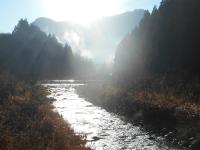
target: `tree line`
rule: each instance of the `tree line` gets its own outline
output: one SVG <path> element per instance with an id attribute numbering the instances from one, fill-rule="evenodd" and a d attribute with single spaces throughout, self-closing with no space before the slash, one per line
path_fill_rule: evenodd
<path id="1" fill-rule="evenodd" d="M 11 34 L 0 34 L 0 69 L 11 73 L 19 78 L 36 80 L 40 79 L 52 79 L 71 78 L 75 76 L 80 77 L 80 72 L 79 70 L 80 66 L 87 68 L 90 66 L 91 70 L 91 62 L 81 57 L 78 57 L 73 54 L 71 47 L 66 43 L 63 47 L 63 44 L 59 43 L 55 36 L 50 34 L 48 35 L 43 32 L 37 27 L 33 25 L 28 23 L 27 19 L 21 19 L 15 27 Z"/>
<path id="2" fill-rule="evenodd" d="M 171 74 L 175 77 L 176 75 L 179 79 L 188 80 L 195 77 L 199 78 L 200 74 L 200 58 L 199 60 L 200 52 L 200 44 L 199 40 L 200 34 L 200 0 L 162 0 L 162 1 L 159 7 L 154 7 L 152 13 L 146 11 L 143 18 L 138 26 L 121 41 L 117 48 L 115 60 L 115 77 L 120 81 L 132 81 L 139 78 L 141 79 L 148 78 L 154 76 L 161 76 Z"/>

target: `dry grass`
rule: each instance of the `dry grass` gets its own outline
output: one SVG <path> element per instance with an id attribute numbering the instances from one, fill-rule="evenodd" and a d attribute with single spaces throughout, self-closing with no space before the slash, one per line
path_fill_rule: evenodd
<path id="1" fill-rule="evenodd" d="M 129 97 L 134 100 L 142 103 L 146 103 L 157 106 L 157 107 L 167 109 L 174 109 L 180 111 L 185 112 L 190 115 L 196 115 L 200 116 L 200 105 L 189 100 L 184 97 L 183 97 L 172 95 L 163 94 L 155 92 L 139 91 L 134 91 L 129 93 Z"/>
<path id="2" fill-rule="evenodd" d="M 115 103 L 119 99 L 128 99 L 134 101 L 136 101 L 143 104 L 152 105 L 162 109 L 166 109 L 175 110 L 193 116 L 193 115 L 198 116 L 200 116 L 200 104 L 192 99 L 193 96 L 191 96 L 184 91 L 178 90 L 180 91 L 178 91 L 175 86 L 174 89 L 167 87 L 162 86 L 162 92 L 156 89 L 161 89 L 158 86 L 155 88 L 136 87 L 128 89 L 119 86 L 108 84 L 105 84 L 101 85 L 88 85 L 88 87 L 80 90 L 87 97 L 92 97 L 94 101 L 100 101 L 97 103 L 107 103 L 111 102 Z"/>
<path id="3" fill-rule="evenodd" d="M 131 119 L 134 123 L 138 123 L 146 129 L 152 133 L 154 132 L 160 136 L 163 136 L 170 141 L 174 140 L 173 143 L 177 144 L 184 143 L 184 147 L 199 147 L 199 127 L 200 105 L 198 102 L 199 97 L 192 93 L 193 89 L 198 89 L 198 88 L 191 86 L 191 92 L 185 92 L 189 90 L 181 85 L 180 88 L 175 87 L 171 89 L 171 86 L 159 86 L 159 83 L 155 86 L 150 86 L 146 84 L 141 85 L 141 84 L 130 87 L 124 87 L 117 85 L 105 84 L 101 85 L 97 84 L 92 85 L 87 85 L 87 87 L 81 87 L 77 88 L 78 93 L 94 104 L 104 108 L 107 110 L 117 114 L 122 115 Z M 191 99 L 193 96 L 197 100 Z"/>
<path id="4" fill-rule="evenodd" d="M 42 150 L 46 149 L 51 150 L 90 150 L 85 146 L 86 142 L 84 136 L 76 135 L 68 123 L 64 121 L 62 117 L 57 114 L 57 113 L 52 111 L 53 107 L 50 100 L 46 97 L 47 93 L 45 89 L 39 86 L 29 85 L 23 82 L 20 82 L 6 74 L 7 75 L 0 75 L 0 149 L 5 150 L 20 150 L 24 149 L 29 150 Z"/>

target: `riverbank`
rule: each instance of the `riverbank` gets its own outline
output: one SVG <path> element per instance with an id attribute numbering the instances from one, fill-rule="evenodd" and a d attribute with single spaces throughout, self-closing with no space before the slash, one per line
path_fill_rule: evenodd
<path id="1" fill-rule="evenodd" d="M 70 126 L 57 112 L 53 111 L 54 108 L 52 104 L 53 100 L 46 97 L 48 94 L 45 88 L 41 86 L 26 83 L 18 80 L 8 74 L 0 74 L 0 149 L 7 150 L 35 149 L 41 150 L 46 149 L 59 150 L 63 149 L 76 150 L 90 150 L 85 145 L 87 141 L 86 141 L 84 137 L 80 135 L 76 135 L 73 130 Z"/>
<path id="2" fill-rule="evenodd" d="M 82 96 L 94 104 L 104 108 L 109 111 L 120 115 L 125 117 L 133 123 L 140 125 L 151 134 L 155 134 L 163 136 L 168 142 L 173 144 L 182 146 L 191 149 L 195 150 L 199 148 L 200 144 L 200 108 L 199 104 L 193 101 L 189 101 L 185 100 L 180 97 L 173 95 L 163 95 L 156 93 L 150 92 L 149 90 L 145 90 L 141 91 L 142 88 L 135 89 L 131 88 L 129 89 L 114 85 L 108 84 L 90 84 L 83 88 L 77 88 L 77 92 Z"/>

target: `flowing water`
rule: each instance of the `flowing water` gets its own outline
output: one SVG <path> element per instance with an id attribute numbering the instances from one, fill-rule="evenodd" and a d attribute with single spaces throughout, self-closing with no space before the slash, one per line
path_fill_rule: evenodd
<path id="1" fill-rule="evenodd" d="M 62 115 L 64 119 L 68 121 L 74 129 L 76 133 L 85 135 L 88 141 L 88 145 L 93 149 L 98 150 L 157 150 L 178 149 L 171 147 L 167 146 L 164 141 L 161 137 L 154 137 L 150 136 L 147 132 L 143 131 L 139 126 L 135 126 L 128 122 L 124 121 L 118 116 L 114 114 L 110 113 L 103 109 L 94 105 L 82 98 L 76 93 L 75 88 L 77 86 L 84 86 L 84 84 L 77 83 L 72 81 L 52 81 L 49 83 L 42 84 L 48 88 L 51 94 L 48 96 L 56 99 L 54 105 L 57 111 Z"/>

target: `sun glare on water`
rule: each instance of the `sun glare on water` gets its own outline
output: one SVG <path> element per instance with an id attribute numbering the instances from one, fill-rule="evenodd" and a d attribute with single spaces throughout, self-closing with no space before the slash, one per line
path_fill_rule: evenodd
<path id="1" fill-rule="evenodd" d="M 118 11 L 117 8 L 117 6 L 115 4 L 115 0 L 44 0 L 42 1 L 43 9 L 48 17 L 58 21 L 70 21 L 84 25 L 87 25 L 104 16 L 106 16 L 114 14 Z"/>

